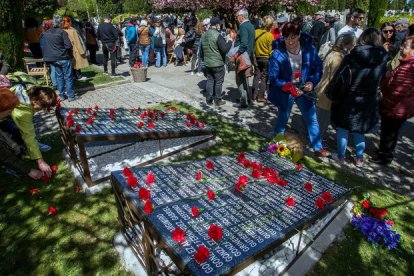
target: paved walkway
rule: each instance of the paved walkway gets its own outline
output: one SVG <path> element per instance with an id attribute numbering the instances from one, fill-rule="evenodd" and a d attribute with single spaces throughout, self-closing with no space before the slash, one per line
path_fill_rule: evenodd
<path id="1" fill-rule="evenodd" d="M 211 114 L 221 116 L 229 121 L 240 125 L 269 138 L 273 136 L 273 127 L 277 111 L 271 104 L 255 104 L 247 109 L 238 109 L 237 104 L 238 92 L 235 86 L 234 71 L 226 75 L 223 89 L 227 103 L 219 108 L 208 106 L 205 102 L 205 77 L 190 76 L 190 65 L 176 67 L 171 64 L 166 67 L 158 68 L 152 67 L 148 68 L 148 81 L 143 83 L 130 83 L 118 85 L 92 91 L 84 92 L 81 99 L 73 103 L 64 102 L 65 106 L 84 107 L 98 105 L 103 108 L 122 107 L 127 108 L 152 105 L 169 100 L 176 100 L 184 102 Z M 395 160 L 389 167 L 379 166 L 369 162 L 369 158 L 373 153 L 378 145 L 378 134 L 368 134 L 366 140 L 367 144 L 365 168 L 357 169 L 353 164 L 351 156 L 343 168 L 350 172 L 365 176 L 371 179 L 374 184 L 381 185 L 414 198 L 414 161 L 412 157 L 414 150 L 414 120 L 407 123 L 402 132 L 402 136 L 397 147 Z M 291 117 L 288 131 L 298 134 L 306 144 L 306 131 L 299 112 L 296 107 Z M 52 113 L 48 114 L 42 113 L 37 118 L 46 119 L 46 123 L 39 119 L 39 128 L 41 133 L 57 130 L 57 124 Z M 333 152 L 336 148 L 335 144 L 334 131 L 330 128 L 326 144 Z M 117 73 L 126 77 L 129 70 L 126 64 L 117 66 Z M 333 159 L 324 159 L 323 161 L 338 165 Z M 313 154 L 308 149 L 305 154 Z"/>

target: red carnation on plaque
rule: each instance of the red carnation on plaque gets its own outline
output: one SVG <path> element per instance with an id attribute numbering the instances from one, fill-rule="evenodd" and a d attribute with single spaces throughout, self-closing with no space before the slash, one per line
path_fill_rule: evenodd
<path id="1" fill-rule="evenodd" d="M 75 130 L 76 132 L 80 132 L 82 129 L 83 128 L 79 125 L 76 125 Z"/>
<path id="2" fill-rule="evenodd" d="M 137 187 L 138 183 L 138 181 L 136 177 L 135 176 L 132 176 L 128 177 L 127 181 L 127 185 L 133 188 Z"/>
<path id="3" fill-rule="evenodd" d="M 208 248 L 203 245 L 200 245 L 197 249 L 196 253 L 194 254 L 194 258 L 197 263 L 201 264 L 205 262 L 208 258 L 210 253 L 209 252 Z"/>
<path id="4" fill-rule="evenodd" d="M 212 161 L 208 160 L 206 164 L 206 168 L 209 170 L 213 170 L 214 169 L 214 165 Z"/>
<path id="5" fill-rule="evenodd" d="M 165 112 L 160 112 L 161 119 L 162 118 L 164 118 L 166 114 Z"/>
<path id="6" fill-rule="evenodd" d="M 319 197 L 315 200 L 315 204 L 317 208 L 322 209 L 324 208 L 326 204 L 324 200 L 320 197 Z"/>
<path id="7" fill-rule="evenodd" d="M 198 217 L 199 215 L 199 209 L 197 207 L 193 206 L 192 205 L 191 210 L 193 217 Z"/>
<path id="8" fill-rule="evenodd" d="M 237 184 L 236 182 L 235 189 L 237 191 L 242 192 L 246 187 L 247 186 L 246 183 L 244 183 L 238 182 Z"/>
<path id="9" fill-rule="evenodd" d="M 155 126 L 150 120 L 147 125 L 148 128 L 153 129 Z"/>
<path id="10" fill-rule="evenodd" d="M 371 207 L 371 202 L 368 200 L 364 200 L 362 203 L 362 207 L 365 209 L 369 209 L 370 205 Z"/>
<path id="11" fill-rule="evenodd" d="M 133 174 L 131 170 L 127 167 L 126 166 L 123 170 L 123 173 L 124 177 L 129 177 L 133 176 Z"/>
<path id="12" fill-rule="evenodd" d="M 209 189 L 207 191 L 207 196 L 210 200 L 214 200 L 216 195 L 215 195 L 214 191 L 213 191 Z"/>
<path id="13" fill-rule="evenodd" d="M 133 107 L 130 112 L 132 113 L 130 114 L 134 114 L 135 113 L 135 109 Z"/>
<path id="14" fill-rule="evenodd" d="M 237 158 L 236 159 L 240 164 L 245 158 L 245 153 L 244 152 L 240 152 Z"/>
<path id="15" fill-rule="evenodd" d="M 93 112 L 92 117 L 97 117 L 97 113 L 95 112 Z"/>
<path id="16" fill-rule="evenodd" d="M 187 121 L 185 124 L 186 127 L 191 127 L 191 122 Z"/>
<path id="17" fill-rule="evenodd" d="M 29 193 L 30 192 L 32 196 L 39 196 L 40 194 L 40 190 L 36 188 L 31 188 L 33 189 L 29 189 Z"/>
<path id="18" fill-rule="evenodd" d="M 311 193 L 313 188 L 310 182 L 306 182 L 304 185 L 305 190 L 306 190 Z"/>
<path id="19" fill-rule="evenodd" d="M 72 119 L 68 119 L 67 122 L 67 127 L 72 127 L 74 124 L 74 120 Z"/>
<path id="20" fill-rule="evenodd" d="M 93 123 L 93 119 L 92 118 L 88 118 L 87 123 L 89 125 L 91 125 Z"/>
<path id="21" fill-rule="evenodd" d="M 146 182 L 148 185 L 152 185 L 155 181 L 155 176 L 152 172 L 148 172 L 146 176 Z"/>
<path id="22" fill-rule="evenodd" d="M 181 243 L 181 242 L 185 242 L 186 240 L 184 236 L 186 235 L 186 232 L 179 227 L 177 227 L 172 231 L 171 235 L 173 240 L 174 240 Z"/>
<path id="23" fill-rule="evenodd" d="M 263 171 L 263 175 L 266 179 L 271 176 L 275 176 L 275 177 L 279 175 L 279 172 L 276 170 L 272 168 L 266 167 Z"/>
<path id="24" fill-rule="evenodd" d="M 201 128 L 203 128 L 205 127 L 205 123 L 203 122 L 201 122 L 201 126 L 200 124 Z"/>
<path id="25" fill-rule="evenodd" d="M 99 108 L 99 106 L 97 105 L 95 105 L 94 110 L 98 110 Z"/>
<path id="26" fill-rule="evenodd" d="M 196 179 L 198 181 L 200 181 L 202 178 L 202 172 L 200 171 L 199 170 L 196 174 L 195 180 Z"/>
<path id="27" fill-rule="evenodd" d="M 291 207 L 295 205 L 295 201 L 294 201 L 293 197 L 289 196 L 286 200 L 285 203 L 286 205 Z"/>
<path id="28" fill-rule="evenodd" d="M 297 164 L 295 168 L 298 172 L 299 171 L 303 169 L 303 166 L 301 164 Z"/>
<path id="29" fill-rule="evenodd" d="M 261 172 L 259 170 L 255 169 L 252 171 L 252 177 L 258 179 L 262 178 L 261 177 Z"/>
<path id="30" fill-rule="evenodd" d="M 221 240 L 223 235 L 223 231 L 221 227 L 214 224 L 211 224 L 208 231 L 208 236 L 215 241 L 217 241 Z"/>
<path id="31" fill-rule="evenodd" d="M 88 107 L 86 111 L 86 115 L 87 113 L 88 115 L 92 112 L 92 108 L 90 107 Z"/>
<path id="32" fill-rule="evenodd" d="M 249 160 L 245 159 L 241 161 L 241 162 L 245 168 L 247 168 L 251 167 L 251 162 Z"/>
<path id="33" fill-rule="evenodd" d="M 238 183 L 247 184 L 249 180 L 247 176 L 243 175 L 238 178 Z"/>
<path id="34" fill-rule="evenodd" d="M 138 196 L 141 200 L 146 201 L 149 199 L 151 195 L 150 190 L 147 189 L 143 187 L 141 187 L 138 192 Z"/>
<path id="35" fill-rule="evenodd" d="M 178 111 L 177 107 L 173 107 L 173 111 L 176 112 Z"/>
<path id="36" fill-rule="evenodd" d="M 333 197 L 332 197 L 331 193 L 326 191 L 327 192 L 323 192 L 321 196 L 322 196 L 322 197 L 327 203 L 331 203 L 333 201 Z"/>
<path id="37" fill-rule="evenodd" d="M 143 209 L 146 214 L 151 214 L 154 208 L 152 202 L 148 200 L 148 201 L 145 202 L 144 207 Z"/>
<path id="38" fill-rule="evenodd" d="M 143 122 L 139 122 L 137 125 L 137 126 L 140 130 L 144 125 L 144 123 Z"/>
<path id="39" fill-rule="evenodd" d="M 55 207 L 51 206 L 49 206 L 48 211 L 48 215 L 56 215 L 57 213 L 57 209 Z"/>

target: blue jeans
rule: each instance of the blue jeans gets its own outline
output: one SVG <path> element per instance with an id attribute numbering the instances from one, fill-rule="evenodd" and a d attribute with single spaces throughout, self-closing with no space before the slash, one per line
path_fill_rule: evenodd
<path id="1" fill-rule="evenodd" d="M 51 82 L 53 86 L 57 87 L 57 82 L 55 70 L 56 70 L 55 67 L 53 63 L 48 64 L 50 65 L 50 72 Z"/>
<path id="2" fill-rule="evenodd" d="M 143 67 L 148 67 L 149 61 L 149 55 L 150 49 L 150 45 L 140 45 L 140 47 L 142 54 L 142 61 Z"/>
<path id="3" fill-rule="evenodd" d="M 285 110 L 282 110 L 279 106 L 278 111 L 278 116 L 276 120 L 275 129 L 275 134 L 284 134 L 286 127 L 294 103 L 295 101 L 301 113 L 307 129 L 308 134 L 308 138 L 311 144 L 312 148 L 316 151 L 323 149 L 321 138 L 319 130 L 319 125 L 317 119 L 316 108 L 314 104 L 310 107 L 306 107 L 304 100 L 305 95 L 294 100 L 290 97 Z"/>
<path id="4" fill-rule="evenodd" d="M 345 129 L 337 127 L 339 128 L 336 129 L 337 135 L 337 144 L 338 158 L 344 158 L 348 142 L 348 137 L 349 131 Z M 358 133 L 351 133 L 353 137 L 353 141 L 355 146 L 357 159 L 358 158 L 362 159 L 364 154 L 365 148 L 365 139 L 364 134 Z"/>
<path id="5" fill-rule="evenodd" d="M 165 47 L 161 47 L 163 48 L 154 48 L 154 51 L 156 55 L 156 67 L 160 67 L 161 65 L 161 59 L 162 61 L 162 66 L 166 66 L 167 64 L 167 60 Z"/>
<path id="6" fill-rule="evenodd" d="M 73 75 L 72 60 L 62 60 L 52 63 L 55 68 L 55 73 L 57 82 L 57 86 L 59 91 L 59 96 L 63 97 L 65 96 L 64 91 L 66 91 L 66 94 L 68 98 L 74 98 L 73 79 Z"/>

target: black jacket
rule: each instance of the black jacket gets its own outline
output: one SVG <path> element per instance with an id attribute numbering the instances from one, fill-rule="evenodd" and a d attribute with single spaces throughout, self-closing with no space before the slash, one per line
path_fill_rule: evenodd
<path id="1" fill-rule="evenodd" d="M 198 35 L 193 26 L 192 28 L 190 28 L 188 32 L 184 35 L 183 40 L 184 47 L 193 49 L 196 52 L 200 44 L 201 35 Z"/>
<path id="2" fill-rule="evenodd" d="M 62 60 L 68 60 L 72 58 L 71 55 L 72 45 L 67 33 L 63 30 L 59 28 L 53 28 L 46 31 L 43 35 L 43 60 L 47 62 L 54 62 Z"/>
<path id="3" fill-rule="evenodd" d="M 351 132 L 364 133 L 370 132 L 377 125 L 379 118 L 378 106 L 379 90 L 378 88 L 381 78 L 386 71 L 387 53 L 383 47 L 367 45 L 357 45 L 344 59 L 333 79 L 340 77 L 338 72 L 342 72 L 344 67 L 348 67 L 351 71 L 350 84 L 346 94 L 337 101 L 333 101 L 331 109 L 331 119 L 334 126 L 343 128 Z"/>
<path id="4" fill-rule="evenodd" d="M 325 25 L 323 21 L 321 20 L 317 20 L 312 27 L 309 33 L 309 35 L 311 35 L 313 39 L 314 45 L 315 46 L 317 50 L 319 50 L 320 44 L 320 42 L 325 30 Z"/>
<path id="5" fill-rule="evenodd" d="M 101 41 L 102 43 L 113 44 L 118 40 L 118 32 L 116 28 L 110 23 L 101 23 L 98 28 L 97 33 L 97 39 Z"/>

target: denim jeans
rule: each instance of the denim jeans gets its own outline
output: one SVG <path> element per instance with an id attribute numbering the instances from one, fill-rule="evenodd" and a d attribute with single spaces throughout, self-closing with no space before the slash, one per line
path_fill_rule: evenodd
<path id="1" fill-rule="evenodd" d="M 316 151 L 323 149 L 321 138 L 319 130 L 319 125 L 317 119 L 316 108 L 314 104 L 309 108 L 306 108 L 304 96 L 297 98 L 294 100 L 290 98 L 285 111 L 278 107 L 278 115 L 276 120 L 275 129 L 275 134 L 284 134 L 286 127 L 294 103 L 295 101 L 301 113 L 307 129 L 308 134 L 308 138 L 311 144 L 312 148 Z"/>
<path id="2" fill-rule="evenodd" d="M 55 70 L 56 70 L 54 65 L 53 63 L 49 63 L 50 67 L 50 72 L 51 82 L 54 87 L 57 87 L 57 82 Z"/>
<path id="3" fill-rule="evenodd" d="M 206 67 L 207 82 L 206 84 L 207 100 L 210 101 L 214 100 L 217 101 L 221 100 L 221 95 L 223 82 L 224 82 L 225 71 L 224 64 L 223 66 L 215 67 Z"/>
<path id="4" fill-rule="evenodd" d="M 349 131 L 345 129 L 337 127 L 339 128 L 336 129 L 337 135 L 337 144 L 338 158 L 344 158 L 345 156 L 347 146 L 348 142 L 348 137 Z M 351 133 L 353 137 L 353 141 L 355 146 L 357 159 L 358 158 L 362 159 L 364 154 L 365 148 L 365 139 L 364 134 L 358 133 Z"/>
<path id="5" fill-rule="evenodd" d="M 142 61 L 143 67 L 148 67 L 149 61 L 149 55 L 150 49 L 150 45 L 140 45 L 140 47 L 142 54 Z"/>
<path id="6" fill-rule="evenodd" d="M 68 98 L 74 98 L 73 79 L 73 73 L 72 60 L 61 60 L 53 63 L 53 64 L 55 68 L 55 73 L 57 82 L 57 86 L 59 91 L 59 95 L 64 98 L 65 94 L 64 91 L 66 91 L 66 94 Z"/>
<path id="7" fill-rule="evenodd" d="M 240 104 L 243 105 L 247 106 L 251 100 L 251 96 L 250 89 L 249 85 L 248 80 L 245 74 L 246 72 L 246 70 L 242 70 L 244 71 L 238 72 L 236 70 L 236 84 L 238 88 L 238 90 L 240 94 Z"/>
<path id="8" fill-rule="evenodd" d="M 163 48 L 154 48 L 154 50 L 156 57 L 156 67 L 165 66 L 167 65 L 167 60 L 166 51 L 165 47 L 161 47 Z M 162 60 L 162 65 L 161 63 Z"/>

